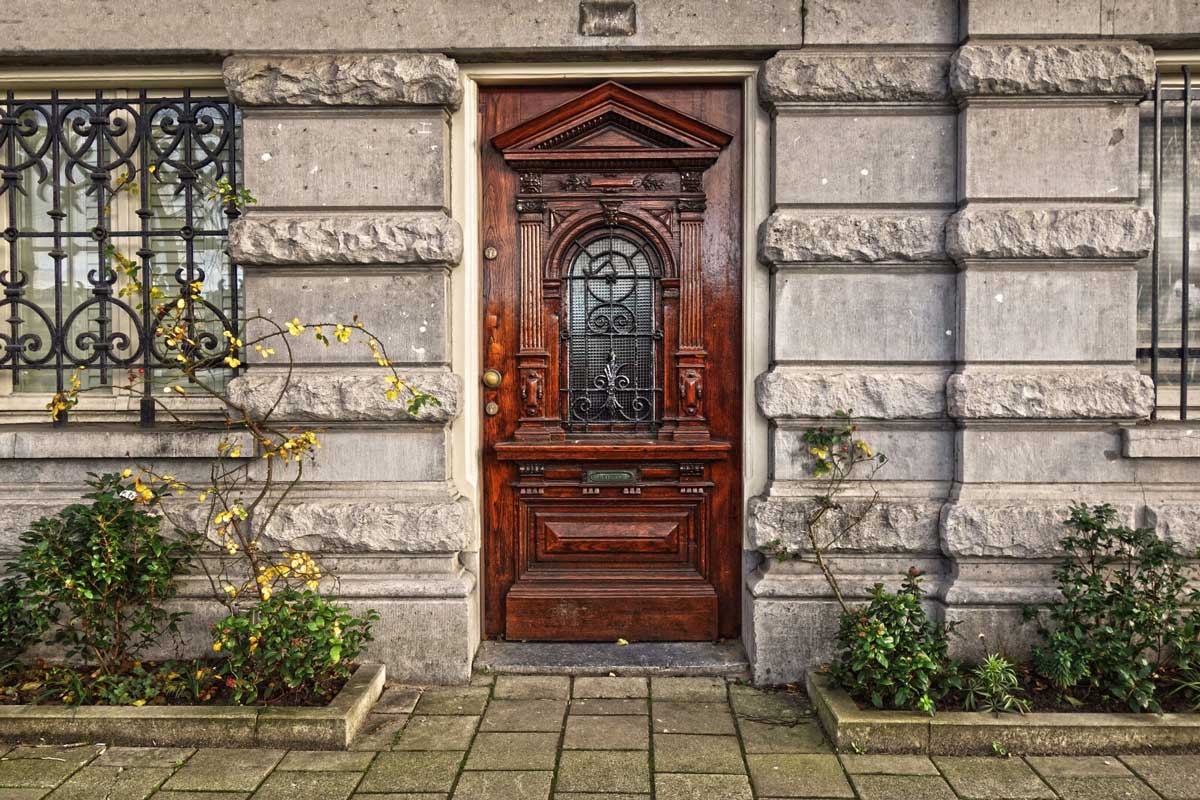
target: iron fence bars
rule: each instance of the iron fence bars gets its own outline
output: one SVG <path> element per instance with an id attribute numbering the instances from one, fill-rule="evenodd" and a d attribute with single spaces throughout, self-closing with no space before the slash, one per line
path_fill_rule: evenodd
<path id="1" fill-rule="evenodd" d="M 1154 215 L 1154 246 L 1147 268 L 1143 266 L 1139 298 L 1139 344 L 1135 355 L 1148 369 L 1155 386 L 1155 419 L 1167 413 L 1186 421 L 1192 401 L 1190 390 L 1197 377 L 1194 373 L 1200 360 L 1200 339 L 1194 336 L 1193 318 L 1200 318 L 1200 304 L 1192 304 L 1191 161 L 1200 155 L 1193 152 L 1192 118 L 1194 97 L 1191 69 L 1183 67 L 1181 79 L 1169 85 L 1161 74 L 1156 78 L 1152 111 L 1143 121 L 1143 142 L 1149 144 L 1150 154 L 1143 148 L 1143 176 L 1149 176 L 1150 194 Z"/>
<path id="2" fill-rule="evenodd" d="M 182 352 L 196 359 L 218 379 L 237 372 L 225 369 L 226 333 L 236 338 L 239 326 L 239 273 L 225 248 L 229 222 L 240 214 L 236 203 L 223 201 L 221 187 L 238 191 L 240 113 L 225 97 L 196 97 L 188 90 L 169 95 L 140 92 L 97 92 L 87 98 L 65 97 L 56 90 L 43 99 L 18 99 L 8 90 L 0 116 L 0 230 L 9 254 L 0 266 L 4 328 L 0 328 L 0 377 L 7 377 L 13 392 L 62 392 L 79 369 L 85 386 L 141 384 L 141 422 L 154 421 L 154 387 Z M 172 344 L 155 334 L 167 312 L 166 303 L 189 296 L 183 321 L 188 337 Z"/>

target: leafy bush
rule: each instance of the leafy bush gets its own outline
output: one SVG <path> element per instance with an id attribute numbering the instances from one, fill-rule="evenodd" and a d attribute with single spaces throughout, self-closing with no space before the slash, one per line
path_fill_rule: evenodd
<path id="1" fill-rule="evenodd" d="M 876 708 L 916 709 L 932 714 L 936 703 L 950 691 L 962 688 L 957 663 L 949 658 L 947 653 L 950 628 L 929 619 L 922 605 L 921 572 L 914 567 L 906 575 L 899 591 L 892 595 L 880 584 L 875 585 L 870 603 L 865 607 L 842 615 L 837 639 L 839 654 L 833 670 L 834 679 L 854 698 L 870 702 Z"/>
<path id="2" fill-rule="evenodd" d="M 1117 511 L 1110 505 L 1072 504 L 1066 525 L 1070 532 L 1059 542 L 1068 557 L 1054 572 L 1063 600 L 1049 608 L 1049 625 L 1039 629 L 1045 643 L 1032 649 L 1035 670 L 1069 696 L 1094 693 L 1120 702 L 1135 711 L 1161 711 L 1157 679 L 1179 666 L 1180 656 L 1189 656 L 1188 631 L 1196 631 L 1195 612 L 1184 607 L 1200 601 L 1199 593 L 1186 591 L 1185 561 L 1172 544 L 1160 540 L 1152 529 L 1117 526 Z M 1190 650 L 1195 651 L 1193 634 Z"/>
<path id="3" fill-rule="evenodd" d="M 988 653 L 982 662 L 975 666 L 967 678 L 964 700 L 964 706 L 968 711 L 979 710 L 995 713 L 1008 712 L 1027 713 L 1031 704 L 1021 693 L 1015 665 L 1000 653 Z"/>
<path id="4" fill-rule="evenodd" d="M 50 642 L 64 646 L 67 655 L 97 665 L 103 673 L 114 673 L 167 632 L 176 633 L 179 620 L 186 614 L 166 612 L 163 605 L 175 595 L 174 581 L 197 551 L 194 537 L 171 541 L 161 535 L 162 518 L 148 510 L 158 503 L 163 490 L 147 488 L 136 481 L 128 486 L 118 474 L 92 475 L 87 483 L 94 490 L 83 496 L 93 502 L 70 505 L 55 515 L 38 519 L 20 538 L 22 546 L 14 561 L 6 566 L 13 576 L 9 591 L 16 600 L 15 608 L 44 629 Z"/>
<path id="5" fill-rule="evenodd" d="M 30 645 L 38 639 L 45 626 L 37 616 L 28 612 L 24 605 L 21 583 L 15 578 L 9 578 L 0 582 L 0 668 L 17 657 Z"/>
<path id="6" fill-rule="evenodd" d="M 223 654 L 227 661 L 221 669 L 237 703 L 329 700 L 351 674 L 351 665 L 371 638 L 371 625 L 380 618 L 374 610 L 359 618 L 313 591 L 285 588 L 250 610 L 228 616 L 213 627 L 213 650 Z"/>

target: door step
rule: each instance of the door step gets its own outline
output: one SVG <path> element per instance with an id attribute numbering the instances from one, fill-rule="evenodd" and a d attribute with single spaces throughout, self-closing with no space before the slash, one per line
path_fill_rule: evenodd
<path id="1" fill-rule="evenodd" d="M 649 676 L 721 676 L 735 678 L 749 678 L 749 663 L 739 641 L 710 642 L 645 642 L 622 645 L 611 643 L 517 642 L 483 641 L 473 664 L 475 672 L 497 674 L 547 674 Z"/>

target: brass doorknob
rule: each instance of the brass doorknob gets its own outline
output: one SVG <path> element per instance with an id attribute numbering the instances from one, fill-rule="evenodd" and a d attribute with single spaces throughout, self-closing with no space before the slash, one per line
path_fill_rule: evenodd
<path id="1" fill-rule="evenodd" d="M 501 385 L 503 378 L 502 373 L 495 369 L 487 369 L 482 376 L 482 383 L 488 388 L 493 389 L 497 388 Z"/>

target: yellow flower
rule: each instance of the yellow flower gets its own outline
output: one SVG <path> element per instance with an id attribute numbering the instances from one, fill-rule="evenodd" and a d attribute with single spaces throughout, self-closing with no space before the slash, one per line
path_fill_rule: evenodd
<path id="1" fill-rule="evenodd" d="M 121 474 L 123 478 L 129 478 L 132 474 L 132 470 L 129 468 L 125 468 Z"/>
<path id="2" fill-rule="evenodd" d="M 231 368 L 235 368 L 240 367 L 241 363 L 239 359 L 233 356 L 228 356 L 224 358 L 224 363 L 226 364 Z"/>
<path id="3" fill-rule="evenodd" d="M 298 318 L 294 318 L 286 324 L 288 331 L 292 336 L 300 336 L 305 329 Z"/>
<path id="4" fill-rule="evenodd" d="M 817 458 L 824 460 L 828 458 L 828 453 L 827 449 L 814 447 L 810 449 L 810 453 Z"/>
<path id="5" fill-rule="evenodd" d="M 219 652 L 222 648 L 222 641 L 218 641 L 213 643 L 213 650 L 217 652 Z"/>

